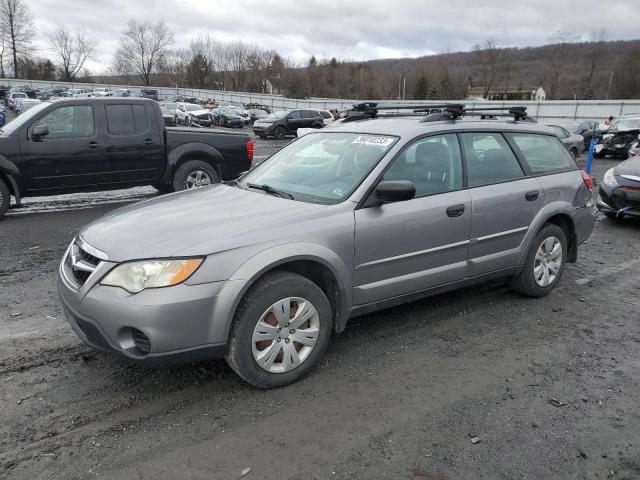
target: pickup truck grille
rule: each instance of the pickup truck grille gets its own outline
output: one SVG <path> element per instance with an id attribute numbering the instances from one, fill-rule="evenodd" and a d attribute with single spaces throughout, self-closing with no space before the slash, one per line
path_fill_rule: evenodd
<path id="1" fill-rule="evenodd" d="M 98 266 L 101 261 L 101 259 L 93 255 L 83 248 L 77 240 L 74 240 L 69 249 L 63 265 L 67 279 L 73 283 L 75 287 L 79 288 L 83 286 Z"/>

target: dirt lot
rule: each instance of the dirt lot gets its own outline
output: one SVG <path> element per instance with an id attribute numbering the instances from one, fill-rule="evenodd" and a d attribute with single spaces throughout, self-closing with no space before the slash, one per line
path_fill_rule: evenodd
<path id="1" fill-rule="evenodd" d="M 130 364 L 82 345 L 65 322 L 55 289 L 55 273 L 60 257 L 79 226 L 126 202 L 153 194 L 149 189 L 29 201 L 26 209 L 13 211 L 0 225 L 0 478 L 235 479 L 251 468 L 244 479 L 371 479 L 394 478 L 441 479 L 640 479 L 640 325 L 638 312 L 640 308 L 640 222 L 600 220 L 591 239 L 581 248 L 579 263 L 567 267 L 561 286 L 548 297 L 534 301 L 509 292 L 504 282 L 496 282 L 354 319 L 343 334 L 333 338 L 324 362 L 314 374 L 290 387 L 265 392 L 251 388 L 238 379 L 222 361 L 153 369 Z M 256 155 L 263 158 L 279 145 L 259 142 Z M 595 171 L 599 177 L 614 162 L 600 160 Z"/>

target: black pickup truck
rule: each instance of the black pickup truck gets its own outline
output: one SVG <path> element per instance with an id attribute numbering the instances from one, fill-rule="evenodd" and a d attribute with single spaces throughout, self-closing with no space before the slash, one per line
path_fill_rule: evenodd
<path id="1" fill-rule="evenodd" d="M 42 103 L 28 110 L 0 130 L 0 217 L 8 210 L 11 196 L 15 197 L 18 207 L 22 197 L 88 191 L 118 189 L 151 184 L 161 192 L 189 189 L 225 180 L 231 180 L 250 168 L 253 155 L 253 143 L 248 135 L 224 130 L 208 129 L 166 128 L 158 102 L 148 99 L 106 97 L 69 99 Z"/>

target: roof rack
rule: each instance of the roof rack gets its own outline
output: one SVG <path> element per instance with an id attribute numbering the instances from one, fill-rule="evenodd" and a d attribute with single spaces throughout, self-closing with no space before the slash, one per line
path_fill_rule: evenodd
<path id="1" fill-rule="evenodd" d="M 486 107 L 467 107 L 463 104 L 443 104 L 421 105 L 390 105 L 380 106 L 375 102 L 362 102 L 364 103 L 354 104 L 352 109 L 346 111 L 345 122 L 358 120 L 369 119 L 377 117 L 379 111 L 404 110 L 411 110 L 413 114 L 424 113 L 428 114 L 421 121 L 426 122 L 442 120 L 455 120 L 462 116 L 480 116 L 482 119 L 500 117 L 512 117 L 516 122 L 521 120 L 535 122 L 535 120 L 528 116 L 526 111 L 526 107 L 522 106 Z M 398 116 L 403 115 L 407 114 L 398 114 Z"/>

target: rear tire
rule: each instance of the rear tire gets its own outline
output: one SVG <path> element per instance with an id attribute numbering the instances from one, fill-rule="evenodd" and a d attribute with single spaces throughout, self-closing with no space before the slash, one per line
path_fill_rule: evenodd
<path id="1" fill-rule="evenodd" d="M 328 299 L 320 288 L 314 283 L 302 276 L 287 272 L 276 272 L 266 275 L 250 288 L 240 303 L 235 315 L 231 328 L 226 359 L 231 368 L 242 378 L 253 386 L 260 388 L 275 388 L 290 384 L 306 375 L 315 367 L 325 351 L 331 334 L 332 320 L 331 308 Z M 284 312 L 281 317 L 275 315 L 276 310 L 282 304 Z M 308 318 L 300 325 L 295 324 L 297 316 Z M 295 340 L 299 339 L 310 343 L 301 344 Z M 284 310 L 286 304 L 290 310 Z M 308 317 L 303 312 L 310 312 Z"/>
<path id="2" fill-rule="evenodd" d="M 513 290 L 530 297 L 541 297 L 550 293 L 559 282 L 563 273 L 567 255 L 567 239 L 564 230 L 555 224 L 545 224 L 535 237 L 520 273 L 510 281 L 510 285 Z M 559 255 L 554 247 L 559 244 Z M 538 279 L 538 272 L 543 272 L 542 277 Z M 550 259 L 555 255 L 554 261 Z M 546 243 L 548 247 L 544 248 Z M 546 278 L 544 273 L 546 269 Z"/>
<path id="3" fill-rule="evenodd" d="M 180 191 L 209 185 L 220 182 L 220 178 L 212 165 L 204 161 L 198 160 L 190 160 L 179 166 L 175 172 L 172 184 L 175 191 Z"/>
<path id="4" fill-rule="evenodd" d="M 286 135 L 286 132 L 284 128 L 280 126 L 274 129 L 274 139 L 278 140 L 282 140 L 285 139 Z"/>
<path id="5" fill-rule="evenodd" d="M 0 219 L 7 212 L 10 206 L 11 194 L 8 185 L 0 178 Z"/>

